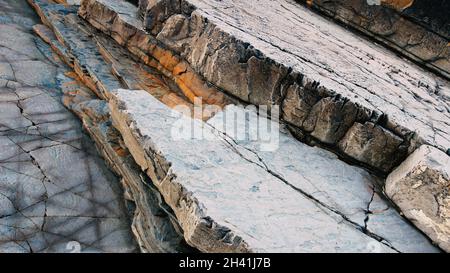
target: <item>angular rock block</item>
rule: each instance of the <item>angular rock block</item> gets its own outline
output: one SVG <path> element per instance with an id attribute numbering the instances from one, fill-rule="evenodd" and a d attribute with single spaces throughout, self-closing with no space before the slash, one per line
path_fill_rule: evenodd
<path id="1" fill-rule="evenodd" d="M 448 43 L 450 36 L 450 20 L 448 14 L 450 7 L 449 1 L 435 0 L 419 0 L 385 1 L 375 1 L 359 0 L 315 0 L 311 1 L 303 0 L 296 0 L 302 3 L 308 2 L 315 9 L 339 22 L 344 24 L 364 33 L 379 42 L 445 77 L 450 79 L 450 50 Z"/>
<path id="2" fill-rule="evenodd" d="M 308 183 L 309 179 L 315 179 L 313 174 L 301 169 L 301 163 L 281 157 L 273 158 L 274 152 L 261 153 L 250 143 L 245 144 L 226 136 L 219 128 L 220 113 L 207 123 L 192 119 L 170 109 L 143 91 L 119 90 L 114 92 L 109 103 L 114 126 L 121 132 L 125 143 L 136 162 L 151 179 L 175 214 L 189 244 L 202 251 L 209 252 L 264 252 L 268 251 L 283 252 L 309 252 L 314 251 L 353 252 L 370 251 L 369 247 L 376 244 L 378 251 L 434 251 L 427 241 L 418 233 L 410 228 L 406 222 L 401 223 L 388 216 L 384 221 L 397 221 L 398 232 L 390 232 L 395 237 L 383 238 L 371 232 L 371 223 L 364 228 L 364 215 L 358 220 L 358 202 L 351 203 L 347 197 L 354 201 L 367 193 L 367 203 L 362 200 L 361 209 L 369 203 L 373 192 L 364 190 L 364 180 L 345 178 L 346 183 L 354 183 L 354 187 L 362 187 L 363 192 L 354 191 L 356 195 L 352 198 L 344 193 L 338 194 L 343 188 L 327 191 L 325 187 L 327 180 L 316 177 L 323 192 Z M 302 149 L 312 149 L 313 157 L 320 157 L 327 164 L 337 163 L 337 159 L 327 152 L 310 148 Z M 283 149 L 299 149 L 294 145 L 303 145 L 291 137 L 282 136 Z M 340 173 L 344 177 L 361 175 L 349 166 L 342 166 L 341 170 L 346 169 L 349 173 Z M 180 134 L 180 127 L 197 133 L 192 136 Z M 389 207 L 379 199 L 373 207 L 383 207 L 385 212 Z M 387 232 L 388 227 L 374 226 L 379 231 Z M 293 164 L 300 164 L 295 169 Z"/>
<path id="3" fill-rule="evenodd" d="M 284 120 L 307 135 L 335 150 L 366 164 L 371 168 L 387 173 L 423 142 L 444 151 L 450 148 L 450 137 L 447 122 L 450 118 L 448 93 L 450 89 L 448 81 L 427 72 L 369 41 L 365 40 L 317 15 L 292 0 L 284 0 L 280 2 L 266 1 L 240 1 L 236 0 L 216 1 L 182 0 L 141 1 L 141 6 L 137 7 L 127 2 L 115 0 L 83 0 L 78 14 L 114 39 L 146 63 L 173 77 L 184 93 L 204 97 L 213 90 L 223 91 L 248 103 L 259 105 L 280 105 Z M 386 131 L 376 143 L 387 137 L 392 149 L 387 152 L 380 150 L 372 151 L 380 155 L 373 157 L 369 153 L 357 154 L 341 150 L 339 143 L 356 121 L 361 124 L 372 123 Z M 360 144 L 375 149 L 382 146 L 369 143 Z M 362 141 L 370 141 L 363 135 L 358 138 Z M 395 145 L 400 138 L 402 145 Z"/>
<path id="4" fill-rule="evenodd" d="M 406 152 L 407 147 L 405 147 L 402 139 L 389 131 L 376 124 L 369 122 L 363 124 L 356 122 L 347 132 L 345 136 L 340 140 L 339 145 L 340 149 L 346 154 L 359 161 L 378 168 L 379 169 L 387 172 L 392 167 L 391 162 L 398 162 Z M 384 160 L 387 158 L 391 159 L 388 161 Z"/>
<path id="5" fill-rule="evenodd" d="M 443 249 L 450 253 L 450 157 L 444 153 L 437 149 L 426 145 L 423 145 L 411 155 L 397 168 L 389 175 L 386 181 L 386 193 L 399 207 L 407 218 L 409 219 Z"/>
<path id="6" fill-rule="evenodd" d="M 127 199 L 135 204 L 133 222 L 132 226 L 133 232 L 140 246 L 141 252 L 160 253 L 193 252 L 187 246 L 179 232 L 179 228 L 174 216 L 170 214 L 170 208 L 163 202 L 160 194 L 156 189 L 153 184 L 140 170 L 125 147 L 121 147 L 120 143 L 123 143 L 120 134 L 112 127 L 109 115 L 109 110 L 106 102 L 95 99 L 90 99 L 80 102 L 66 105 L 71 108 L 83 122 L 84 127 L 94 140 L 101 154 L 117 175 L 121 177 L 122 185 L 126 193 Z M 73 93 L 65 95 L 67 96 L 80 96 Z"/>
<path id="7" fill-rule="evenodd" d="M 184 106 L 190 109 L 190 114 L 194 115 L 194 97 L 188 98 L 176 84 L 162 74 L 138 62 L 125 50 L 102 33 L 93 28 L 76 15 L 76 9 L 70 6 L 56 5 L 44 0 L 33 0 L 32 2 L 42 19 L 56 34 L 56 40 L 49 29 L 41 25 L 34 28 L 35 32 L 43 39 L 51 45 L 53 49 L 68 65 L 72 67 L 82 82 L 96 93 L 100 98 L 107 99 L 109 90 L 121 88 L 146 90 L 170 107 Z M 222 97 L 221 106 L 204 103 L 201 107 L 203 109 L 197 118 L 206 119 L 210 117 L 224 105 L 229 103 L 228 99 Z"/>

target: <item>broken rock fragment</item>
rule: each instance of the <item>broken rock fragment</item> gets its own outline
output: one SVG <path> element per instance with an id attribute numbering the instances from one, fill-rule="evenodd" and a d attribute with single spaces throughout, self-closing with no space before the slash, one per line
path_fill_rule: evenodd
<path id="1" fill-rule="evenodd" d="M 445 251 L 450 252 L 450 157 L 444 153 L 433 147 L 427 145 L 423 145 L 412 154 L 396 169 L 389 175 L 386 181 L 386 194 L 397 204 L 404 214 L 409 219 Z"/>
<path id="2" fill-rule="evenodd" d="M 367 122 L 363 124 L 357 122 L 356 121 L 343 138 L 338 145 L 343 153 L 359 161 L 375 167 L 383 171 L 387 171 L 389 170 L 398 163 L 399 158 L 402 158 L 406 148 L 401 148 L 403 140 L 391 132 L 371 122 Z"/>

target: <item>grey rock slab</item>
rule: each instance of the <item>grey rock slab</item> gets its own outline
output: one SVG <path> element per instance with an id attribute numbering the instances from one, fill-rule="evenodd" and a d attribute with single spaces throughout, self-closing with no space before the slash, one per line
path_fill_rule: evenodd
<path id="1" fill-rule="evenodd" d="M 235 0 L 217 1 L 204 0 L 168 1 L 155 1 L 140 9 L 144 11 L 144 21 L 138 17 L 138 8 L 127 1 L 110 0 L 83 0 L 78 13 L 97 28 L 108 34 L 140 57 L 149 58 L 153 56 L 155 44 L 162 43 L 174 54 L 187 61 L 194 71 L 211 83 L 247 102 L 258 105 L 283 104 L 286 90 L 296 84 L 310 97 L 317 97 L 311 106 L 293 94 L 288 105 L 282 110 L 291 118 L 290 123 L 308 132 L 323 142 L 335 144 L 351 126 L 353 121 L 363 122 L 374 122 L 402 139 L 405 145 L 400 146 L 383 158 L 381 171 L 388 172 L 423 142 L 445 151 L 450 148 L 449 123 L 449 85 L 448 81 L 424 70 L 397 56 L 386 49 L 370 42 L 315 14 L 292 0 L 274 1 L 239 1 Z M 353 117 L 348 117 L 345 107 L 329 113 L 329 117 L 320 120 L 320 107 L 314 112 L 313 105 L 329 97 L 342 99 L 355 109 Z M 303 119 L 298 120 L 292 111 L 302 112 L 313 121 L 321 121 L 317 129 L 304 128 Z M 353 153 L 347 155 L 380 170 L 380 162 L 371 162 L 371 157 L 358 158 Z M 189 35 L 183 35 L 185 23 L 189 26 Z M 397 153 L 400 159 L 392 158 Z"/>
<path id="2" fill-rule="evenodd" d="M 64 85 L 62 89 L 63 93 L 62 100 L 66 107 L 72 110 L 83 122 L 84 128 L 91 135 L 104 158 L 118 176 L 122 177 L 121 181 L 129 199 L 135 208 L 131 209 L 134 214 L 132 228 L 134 234 L 143 252 L 179 252 L 192 251 L 184 242 L 179 233 L 175 218 L 170 213 L 170 208 L 165 205 L 159 193 L 154 187 L 151 182 L 139 169 L 127 153 L 125 148 L 120 148 L 121 137 L 110 124 L 107 103 L 99 99 L 83 86 L 73 84 L 69 87 Z M 164 82 L 157 72 L 143 69 L 143 65 L 138 67 L 135 61 L 113 41 L 90 27 L 76 17 L 75 12 L 59 5 L 41 5 L 40 10 L 43 14 L 46 22 L 50 22 L 52 27 L 58 35 L 60 42 L 50 29 L 42 25 L 34 27 L 35 32 L 41 37 L 70 65 L 75 63 L 75 68 L 81 64 L 87 69 L 83 71 L 77 71 L 79 76 L 98 80 L 96 86 L 105 92 L 98 94 L 105 98 L 110 89 L 117 87 L 106 82 L 111 78 L 122 85 L 138 87 L 142 84 L 151 86 L 156 89 Z M 57 201 L 54 205 L 49 202 L 48 207 L 48 215 L 57 215 L 76 216 L 84 208 L 89 206 L 89 199 L 80 198 L 80 192 L 84 189 L 83 185 L 74 186 L 70 192 L 52 185 L 48 185 L 50 192 L 55 192 Z M 111 206 L 117 200 L 96 200 L 98 209 L 90 214 L 105 214 L 104 205 Z M 65 170 L 56 169 L 50 176 L 61 173 L 65 175 Z M 109 72 L 108 77 L 102 75 Z M 67 175 L 70 181 L 71 175 Z M 136 74 L 141 75 L 139 79 Z M 100 189 L 97 194 L 101 193 Z"/>
<path id="3" fill-rule="evenodd" d="M 20 111 L 22 111 L 18 105 L 16 100 L 16 102 L 0 102 L 0 131 L 5 131 L 18 129 L 25 128 L 32 125 L 32 122 L 22 115 Z"/>
<path id="4" fill-rule="evenodd" d="M 447 46 L 450 35 L 450 28 L 447 13 L 450 7 L 446 1 L 440 1 L 431 3 L 425 0 L 393 1 L 378 1 L 379 5 L 369 5 L 370 1 L 364 0 L 338 0 L 326 1 L 316 0 L 309 3 L 317 10 L 339 22 L 356 29 L 360 31 L 388 47 L 436 72 L 449 78 L 450 74 L 450 52 Z M 304 0 L 303 1 L 297 0 L 297 2 L 309 2 Z"/>
<path id="5" fill-rule="evenodd" d="M 136 161 L 150 177 L 163 196 L 168 205 L 172 208 L 183 230 L 186 241 L 202 251 L 215 252 L 246 252 L 250 251 L 301 252 L 327 251 L 332 252 L 361 252 L 368 251 L 368 245 L 376 244 L 383 252 L 389 252 L 394 250 L 363 233 L 356 227 L 343 220 L 341 216 L 331 211 L 294 189 L 253 162 L 247 161 L 224 140 L 217 131 L 208 126 L 204 127 L 200 121 L 191 119 L 171 110 L 144 91 L 119 90 L 112 93 L 113 97 L 109 102 L 115 127 L 121 132 L 125 143 Z M 173 139 L 177 129 L 177 123 L 180 127 L 193 125 L 194 130 L 199 130 L 208 140 L 194 138 L 180 139 Z"/>
<path id="6" fill-rule="evenodd" d="M 437 244 L 446 251 L 450 251 L 450 197 L 449 193 L 450 179 L 450 157 L 446 154 L 435 148 L 427 145 L 423 145 L 411 155 L 397 168 L 389 175 L 386 181 L 386 193 L 400 208 L 406 217 L 425 233 Z"/>
<path id="7" fill-rule="evenodd" d="M 283 126 L 278 133 L 279 124 L 264 117 L 263 113 L 253 110 L 229 104 L 224 110 L 206 122 L 224 134 L 228 141 L 243 157 L 282 179 L 289 184 L 315 199 L 328 208 L 341 214 L 347 219 L 362 229 L 373 233 L 383 239 L 397 250 L 403 252 L 432 252 L 437 251 L 430 241 L 404 219 L 395 210 L 389 202 L 381 198 L 382 194 L 376 187 L 384 182 L 359 167 L 349 165 L 330 152 L 317 147 L 311 147 L 296 140 Z M 274 149 L 267 149 L 266 145 L 272 143 Z M 368 218 L 372 220 L 371 225 L 367 225 Z M 373 218 L 377 219 L 377 225 L 373 224 Z M 254 190 L 259 190 L 257 185 Z"/>
<path id="8" fill-rule="evenodd" d="M 8 50 L 8 53 L 13 53 L 13 55 L 8 54 L 8 55 L 3 54 L 3 56 L 9 60 L 16 60 L 18 59 L 12 58 L 17 56 L 21 58 L 19 60 L 43 59 L 42 53 L 35 47 L 30 47 L 29 45 L 34 43 L 35 36 L 27 30 L 22 28 L 15 24 L 0 24 L 0 42 L 1 48 Z M 5 1 L 2 1 L 2 6 L 3 6 Z"/>
<path id="9" fill-rule="evenodd" d="M 95 41 L 89 35 L 83 31 L 82 27 L 77 24 L 81 22 L 76 14 L 76 9 L 62 5 L 58 5 L 52 4 L 46 1 L 33 1 L 42 17 L 51 27 L 59 41 L 67 47 L 67 52 L 59 52 L 70 54 L 66 59 L 73 60 L 74 66 L 80 77 L 92 83 L 92 87 L 98 90 L 97 94 L 102 98 L 106 98 L 108 91 L 123 87 L 119 80 L 112 74 L 112 67 L 103 59 Z"/>
<path id="10" fill-rule="evenodd" d="M 38 23 L 38 19 L 26 1 L 0 1 L 0 103 L 0 252 L 71 252 L 70 243 L 80 243 L 81 251 L 110 252 L 134 252 L 138 248 L 133 238 L 129 219 L 124 205 L 120 181 L 108 169 L 95 150 L 93 143 L 83 134 L 81 125 L 74 115 L 64 108 L 60 100 L 63 86 L 74 80 L 62 75 L 70 71 L 52 52 L 50 47 L 33 35 L 32 25 Z"/>
<path id="11" fill-rule="evenodd" d="M 134 234 L 140 245 L 141 251 L 154 253 L 165 252 L 191 252 L 195 250 L 188 248 L 179 231 L 179 227 L 175 217 L 168 206 L 165 203 L 161 195 L 150 180 L 140 169 L 136 164 L 127 150 L 119 144 L 124 142 L 120 135 L 111 124 L 109 114 L 109 109 L 106 102 L 101 100 L 84 97 L 84 101 L 81 99 L 65 100 L 70 103 L 68 107 L 72 109 L 83 121 L 84 126 L 96 143 L 103 156 L 117 174 L 122 177 L 121 181 L 128 199 L 135 204 L 132 228 Z"/>
<path id="12" fill-rule="evenodd" d="M 15 79 L 19 82 L 31 86 L 51 86 L 55 84 L 54 80 L 56 71 L 55 67 L 49 64 L 42 61 L 28 60 L 23 61 L 13 62 L 12 61 L 11 65 L 15 73 Z"/>

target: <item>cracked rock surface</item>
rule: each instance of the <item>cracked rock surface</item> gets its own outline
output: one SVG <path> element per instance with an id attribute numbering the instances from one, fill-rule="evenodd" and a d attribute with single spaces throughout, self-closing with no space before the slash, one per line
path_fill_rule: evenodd
<path id="1" fill-rule="evenodd" d="M 445 77 L 450 79 L 450 50 L 448 43 L 450 36 L 450 20 L 448 14 L 450 7 L 449 2 L 444 0 L 417 0 L 395 1 L 382 1 L 377 5 L 369 5 L 367 0 L 315 0 L 311 1 L 297 0 L 302 3 L 310 2 L 313 8 L 341 23 L 351 27 L 365 34 L 390 48 Z"/>
<path id="2" fill-rule="evenodd" d="M 33 34 L 32 26 L 40 22 L 29 5 L 24 1 L 14 1 L 0 0 L 0 23 L 0 252 L 133 252 L 137 250 L 137 246 L 131 234 L 130 223 L 119 181 L 108 169 L 97 153 L 92 142 L 82 131 L 81 125 L 75 116 L 61 104 L 62 87 L 76 86 L 74 80 L 66 75 L 67 68 L 44 42 Z"/>
<path id="3" fill-rule="evenodd" d="M 450 147 L 450 129 L 449 82 L 397 56 L 388 50 L 360 37 L 316 14 L 292 0 L 272 1 L 249 1 L 225 0 L 141 1 L 140 9 L 127 1 L 109 0 L 83 0 L 78 13 L 95 27 L 109 35 L 147 64 L 164 68 L 174 74 L 180 73 L 171 60 L 182 60 L 187 73 L 210 83 L 229 94 L 249 103 L 258 105 L 280 104 L 284 120 L 307 135 L 333 148 L 335 152 L 343 154 L 386 174 L 402 161 L 423 142 L 446 152 Z M 377 157 L 369 152 L 360 153 L 348 146 L 367 147 L 381 153 Z M 361 134 L 354 137 L 345 136 L 354 133 Z M 368 128 L 352 128 L 361 125 Z"/>
<path id="4" fill-rule="evenodd" d="M 188 244 L 202 251 L 212 252 L 225 251 L 324 251 L 347 252 L 365 251 L 396 252 L 432 252 L 439 251 L 419 232 L 407 222 L 384 198 L 377 185 L 384 182 L 358 167 L 353 167 L 341 161 L 334 155 L 319 148 L 309 147 L 297 141 L 284 128 L 280 138 L 279 152 L 275 153 L 256 151 L 262 143 L 242 141 L 220 130 L 222 117 L 230 112 L 253 114 L 231 104 L 207 121 L 209 135 L 215 140 L 208 149 L 209 142 L 200 141 L 176 143 L 171 140 L 170 128 L 174 117 L 169 115 L 173 101 L 163 99 L 166 94 L 175 94 L 189 103 L 189 88 L 180 88 L 182 76 L 188 74 L 191 80 L 196 78 L 180 59 L 167 61 L 172 56 L 163 50 L 151 56 L 165 61 L 165 66 L 174 66 L 169 70 L 159 63 L 143 61 L 156 70 L 146 68 L 108 37 L 94 30 L 76 16 L 74 8 L 49 4 L 41 0 L 31 1 L 46 26 L 35 26 L 34 30 L 74 69 L 77 75 L 95 93 L 65 92 L 63 103 L 81 118 L 84 126 L 95 141 L 106 161 L 122 179 L 127 199 L 134 203 L 134 217 L 132 227 L 141 251 L 160 252 L 193 251 L 180 238 L 181 234 Z M 343 122 L 349 126 L 354 122 L 352 115 L 360 115 L 354 106 L 339 98 L 328 98 L 315 105 L 318 97 L 310 96 L 313 112 L 325 118 L 305 117 L 306 124 L 311 124 L 313 134 L 334 143 L 341 137 L 350 143 L 358 133 L 347 134 L 339 124 L 329 124 L 330 119 L 342 110 L 351 117 Z M 369 140 L 371 134 L 379 134 L 382 140 L 386 132 L 376 126 L 363 125 L 362 129 Z M 373 149 L 384 145 L 382 141 L 370 143 L 362 152 L 363 156 L 377 156 Z M 121 45 L 121 29 L 108 33 Z M 109 100 L 115 128 L 110 125 L 109 110 L 104 108 Z M 121 96 L 113 89 L 120 88 L 141 88 L 146 91 L 120 90 Z M 257 211 L 262 201 L 267 202 L 264 212 Z M 240 195 L 235 197 L 235 187 L 242 188 Z M 300 90 L 296 87 L 288 89 L 295 95 Z M 241 175 L 228 169 L 240 169 Z M 395 141 L 388 145 L 395 146 L 401 144 Z M 185 125 L 193 121 L 185 117 Z M 354 124 L 355 132 L 362 130 Z M 330 246 L 329 239 L 336 243 Z M 235 216 L 238 209 L 240 216 Z"/>
<path id="5" fill-rule="evenodd" d="M 40 25 L 30 13 L 31 22 L 16 23 L 37 49 L 25 45 L 28 38 L 6 33 L 5 52 L 14 53 L 17 48 L 34 58 L 16 56 L 14 61 L 1 54 L 2 97 L 0 137 L 6 160 L 0 166 L 7 172 L 18 164 L 19 171 L 8 176 L 27 175 L 32 182 L 24 183 L 20 179 L 6 180 L 4 194 L 0 195 L 1 217 L 11 227 L 4 232 L 16 236 L 4 241 L 4 250 L 60 251 L 74 246 L 60 240 L 51 241 L 47 233 L 80 242 L 83 251 L 153 252 L 440 252 L 429 239 L 404 218 L 385 197 L 382 190 L 385 180 L 357 165 L 350 165 L 330 151 L 307 145 L 295 139 L 292 132 L 308 136 L 367 165 L 372 170 L 389 171 L 424 141 L 422 131 L 413 134 L 379 109 L 384 102 L 413 92 L 418 102 L 422 85 L 415 86 L 417 80 L 439 82 L 433 101 L 425 101 L 414 117 L 428 122 L 430 117 L 442 119 L 430 128 L 445 129 L 447 111 L 440 116 L 428 107 L 447 103 L 446 81 L 432 76 L 376 47 L 354 37 L 357 44 L 347 60 L 351 65 L 361 65 L 367 55 L 374 54 L 367 65 L 373 68 L 384 65 L 405 69 L 387 75 L 399 88 L 385 94 L 370 84 L 371 75 L 361 81 L 361 74 L 349 67 L 341 67 L 314 54 L 306 55 L 292 44 L 300 36 L 282 38 L 283 32 L 273 36 L 271 21 L 282 13 L 288 16 L 279 26 L 289 28 L 291 23 L 304 26 L 303 32 L 321 36 L 301 41 L 305 49 L 313 49 L 311 42 L 317 42 L 325 55 L 349 54 L 348 44 L 341 44 L 344 51 L 332 43 L 340 43 L 331 31 L 342 31 L 338 27 L 322 21 L 289 0 L 285 0 L 257 17 L 265 29 L 250 20 L 254 15 L 245 2 L 196 0 L 182 1 L 140 1 L 140 7 L 118 0 L 83 0 L 80 7 L 71 5 L 79 1 L 55 1 L 66 5 L 58 5 L 46 0 L 28 0 L 43 21 Z M 238 137 L 223 124 L 230 114 L 241 117 L 234 126 L 245 130 L 245 136 L 258 132 L 262 122 L 277 132 L 275 142 Z M 240 106 L 237 99 L 250 104 L 281 104 L 284 121 L 281 125 Z M 215 111 L 201 116 L 184 115 L 170 108 L 182 104 L 190 109 L 196 96 L 206 105 L 219 106 Z M 39 224 L 40 229 L 28 237 L 14 220 L 18 214 Z M 8 23 L 18 20 L 12 11 L 26 6 L 14 3 L 7 6 Z M 69 109 L 81 119 L 83 127 L 95 143 L 89 142 Z M 92 226 L 88 219 L 95 219 L 102 223 Z M 295 12 L 287 13 L 286 5 L 291 5 Z M 31 25 L 33 30 L 44 42 L 31 35 Z M 70 221 L 71 231 L 61 224 Z M 325 80 L 332 75 L 335 86 Z M 117 176 L 107 170 L 104 161 Z M 439 238 L 428 235 L 438 244 Z M 13 40 L 20 40 L 20 45 L 15 46 Z M 407 116 L 409 109 L 401 109 Z M 128 213 L 134 215 L 131 223 Z M 446 199 L 438 198 L 441 205 Z M 427 169 L 426 175 L 435 173 Z"/>
<path id="6" fill-rule="evenodd" d="M 239 107 L 229 106 L 206 123 L 192 119 L 172 110 L 144 91 L 119 90 L 113 92 L 109 103 L 114 126 L 118 129 L 136 162 L 151 179 L 175 214 L 183 231 L 186 242 L 204 252 L 353 252 L 370 251 L 371 246 L 382 252 L 432 252 L 437 251 L 426 238 L 401 218 L 373 188 L 376 179 L 365 172 L 341 162 L 333 155 L 320 149 L 309 147 L 297 141 L 286 132 L 280 135 L 280 147 L 275 154 L 270 152 L 257 152 L 260 141 L 238 141 L 221 130 L 221 115 L 229 111 L 244 111 Z M 188 137 L 174 140 L 167 136 L 180 135 L 173 125 L 177 123 L 177 128 L 191 128 L 205 138 Z M 374 221 L 369 214 L 374 214 Z"/>
<path id="7" fill-rule="evenodd" d="M 433 147 L 423 145 L 417 150 L 404 162 L 388 176 L 386 183 L 386 193 L 400 208 L 405 215 L 439 245 L 445 251 L 450 252 L 450 196 L 449 192 L 450 182 L 450 158 L 445 154 Z"/>

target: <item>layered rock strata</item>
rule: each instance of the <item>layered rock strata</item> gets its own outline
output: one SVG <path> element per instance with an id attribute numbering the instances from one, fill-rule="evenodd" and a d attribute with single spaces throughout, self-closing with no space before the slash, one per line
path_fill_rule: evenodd
<path id="1" fill-rule="evenodd" d="M 445 77 L 450 79 L 450 48 L 448 44 L 450 40 L 450 20 L 448 14 L 450 7 L 449 2 L 444 0 L 415 0 L 393 1 L 343 0 L 334 0 L 330 1 L 316 0 L 311 1 L 299 0 L 297 2 L 307 3 L 315 9 L 339 22 L 358 30 L 405 56 Z"/>
<path id="2" fill-rule="evenodd" d="M 118 90 L 113 93 L 109 103 L 114 126 L 121 132 L 125 142 L 136 162 L 151 179 L 175 214 L 183 230 L 186 241 L 200 250 L 207 252 L 246 252 L 250 251 L 289 252 L 351 252 L 370 251 L 372 247 L 380 252 L 401 251 L 432 251 L 425 240 L 398 216 L 373 188 L 374 180 L 365 172 L 341 162 L 328 152 L 299 143 L 288 134 L 281 134 L 280 149 L 284 151 L 299 152 L 303 158 L 293 160 L 288 154 L 281 152 L 275 156 L 272 152 L 262 153 L 258 152 L 259 141 L 235 139 L 217 128 L 224 128 L 222 113 L 206 123 L 192 119 L 170 109 L 143 91 Z M 188 135 L 174 141 L 173 136 L 183 130 L 196 131 L 201 139 Z M 242 108 L 229 106 L 223 113 L 225 117 L 230 110 L 241 115 Z M 314 171 L 308 172 L 311 161 L 316 163 Z M 370 218 L 372 213 L 376 219 L 373 226 Z M 325 171 L 328 175 L 320 176 Z M 329 169 L 335 167 L 335 172 Z"/>
<path id="3" fill-rule="evenodd" d="M 29 5 L 24 1 L 0 0 L 0 253 L 77 252 L 137 252 L 138 248 L 131 231 L 131 223 L 123 199 L 123 193 L 119 185 L 119 181 L 108 168 L 99 154 L 95 149 L 95 145 L 83 131 L 79 120 L 61 103 L 62 89 L 68 92 L 82 88 L 68 75 L 70 71 L 52 51 L 50 47 L 33 34 L 32 26 L 40 21 Z"/>
<path id="4" fill-rule="evenodd" d="M 104 97 L 103 93 L 98 93 L 99 89 L 93 86 L 107 86 L 102 90 L 109 90 L 108 87 L 115 86 L 111 83 L 120 79 L 125 82 L 131 82 L 137 86 L 142 82 L 135 83 L 137 76 L 123 78 L 116 76 L 118 75 L 108 62 L 104 61 L 99 53 L 92 52 L 93 48 L 102 49 L 100 44 L 89 48 L 88 56 L 97 56 L 96 59 L 89 58 L 79 52 L 85 52 L 90 43 L 87 37 L 79 34 L 79 29 L 75 23 L 71 28 L 58 29 L 65 34 L 63 40 L 64 44 L 59 41 L 51 29 L 44 25 L 36 25 L 32 28 L 43 40 L 50 44 L 53 50 L 72 67 L 76 67 L 76 63 L 80 68 L 77 73 L 72 72 L 71 76 L 78 82 L 93 82 L 93 78 L 98 79 L 95 85 L 91 84 L 91 90 L 85 87 L 69 88 L 63 88 L 62 101 L 66 107 L 73 111 L 83 122 L 83 126 L 95 141 L 99 151 L 113 171 L 121 178 L 120 182 L 125 190 L 127 199 L 134 205 L 130 211 L 134 214 L 132 228 L 142 252 L 162 253 L 173 252 L 195 252 L 184 241 L 180 230 L 171 210 L 165 203 L 159 193 L 146 175 L 142 173 L 129 154 L 126 147 L 120 146 L 123 142 L 119 133 L 112 127 L 109 115 L 109 110 L 104 100 L 100 100 L 98 96 Z M 48 14 L 46 8 L 50 10 L 57 8 L 65 14 L 73 13 L 74 9 L 57 5 L 49 4 L 39 6 L 41 12 Z M 131 63 L 117 48 L 111 48 L 115 58 L 120 58 L 120 67 Z M 158 73 L 146 75 L 146 83 L 158 81 Z M 96 64 L 91 70 L 97 73 L 86 73 L 83 64 L 91 65 Z M 157 93 L 161 86 L 153 84 L 153 96 Z M 46 23 L 57 23 L 46 16 Z M 134 65 L 128 68 L 133 68 L 139 73 L 139 66 Z M 70 52 L 76 52 L 80 55 L 75 55 Z M 66 43 L 73 47 L 65 47 Z"/>
<path id="5" fill-rule="evenodd" d="M 97 95 L 100 100 L 92 98 L 81 103 L 78 96 L 66 96 L 66 104 L 78 114 L 112 166 L 123 178 L 123 183 L 133 200 L 140 199 L 153 189 L 159 191 L 167 206 L 160 202 L 155 206 L 155 197 L 137 203 L 135 221 L 141 217 L 134 229 L 143 250 L 164 249 L 183 250 L 176 232 L 178 224 L 187 243 L 202 251 L 278 251 L 323 251 L 340 252 L 371 251 L 430 252 L 436 250 L 423 235 L 408 224 L 392 207 L 375 186 L 384 182 L 359 168 L 351 166 L 341 161 L 334 155 L 319 148 L 313 148 L 299 142 L 283 130 L 280 134 L 276 153 L 257 150 L 267 143 L 239 139 L 222 128 L 222 118 L 230 112 L 252 116 L 256 114 L 235 106 L 223 106 L 228 103 L 225 96 L 219 94 L 225 90 L 211 84 L 184 59 L 171 53 L 165 44 L 154 39 L 141 28 L 133 29 L 146 36 L 132 35 L 124 40 L 123 35 L 128 31 L 121 28 L 111 31 L 101 29 L 113 37 L 118 44 L 92 29 L 74 15 L 75 9 L 46 3 L 42 0 L 32 0 L 33 4 L 46 24 L 51 27 L 59 41 L 43 37 L 73 67 L 77 74 Z M 300 105 L 312 105 L 314 116 L 307 112 L 305 126 L 311 129 L 310 135 L 317 139 L 322 138 L 363 163 L 369 157 L 371 161 L 394 166 L 384 161 L 393 154 L 387 147 L 397 147 L 406 143 L 401 137 L 381 126 L 380 119 L 357 123 L 345 119 L 354 114 L 361 115 L 362 110 L 345 98 L 328 96 L 314 100 L 314 89 L 299 88 L 287 87 L 285 98 L 279 98 L 283 105 L 287 103 L 289 95 L 309 97 Z M 219 106 L 225 110 L 196 120 L 173 112 L 170 100 L 161 99 L 164 95 L 174 93 L 189 104 L 191 94 L 202 94 L 203 103 Z M 174 141 L 173 125 L 193 126 L 205 135 L 207 139 L 184 138 Z M 175 241 L 163 242 L 151 233 L 169 221 L 171 229 L 161 229 L 173 235 Z M 109 8 L 132 9 L 137 12 L 137 8 L 120 1 L 98 1 Z M 159 71 L 152 70 L 136 62 L 120 45 L 124 46 L 144 62 Z M 152 213 L 144 215 L 145 211 L 162 211 L 170 213 L 153 223 Z M 255 81 L 249 88 L 256 86 L 266 84 L 249 72 L 247 76 Z M 116 130 L 111 127 L 106 106 L 108 100 Z M 119 88 L 132 88 L 134 84 L 145 91 L 122 90 L 113 91 Z M 112 22 L 129 17 L 121 10 Z M 154 185 L 143 179 L 144 173 L 150 177 Z M 101 28 L 102 24 L 89 19 L 94 26 Z M 46 28 L 36 27 L 37 33 L 44 33 Z M 248 123 L 248 130 L 254 130 L 255 123 Z M 130 167 L 141 179 L 129 174 Z M 135 21 L 129 28 L 137 27 L 140 21 Z M 148 74 L 132 73 L 132 68 Z M 290 99 L 291 105 L 299 104 L 298 100 Z M 141 44 L 132 43 L 133 39 L 141 40 Z M 237 124 L 239 128 L 247 128 L 246 124 Z M 152 79 L 152 84 L 144 84 L 148 79 Z M 226 81 L 238 85 L 241 81 Z M 326 94 L 325 89 L 319 87 L 322 93 Z M 100 11 L 98 19 L 105 15 Z M 303 107 L 296 114 L 302 114 Z M 137 171 L 136 164 L 142 171 Z"/>
<path id="6" fill-rule="evenodd" d="M 251 1 L 213 1 L 199 0 L 177 1 L 141 1 L 141 10 L 144 14 L 144 20 L 140 20 L 137 7 L 126 1 L 86 0 L 81 3 L 79 15 L 110 36 L 149 65 L 176 76 L 183 70 L 189 79 L 182 82 L 197 86 L 203 81 L 246 102 L 257 105 L 280 104 L 284 121 L 301 131 L 301 137 L 315 139 L 338 153 L 354 159 L 372 169 L 387 173 L 423 142 L 446 152 L 450 147 L 449 126 L 449 83 L 397 57 L 390 52 L 365 40 L 330 22 L 313 14 L 293 1 L 258 3 Z"/>
<path id="7" fill-rule="evenodd" d="M 440 247 L 448 252 L 450 251 L 450 196 L 449 192 L 450 184 L 450 158 L 435 148 L 424 145 L 414 152 L 411 156 L 389 175 L 386 182 L 386 193 L 400 208 L 405 215 L 410 219 L 422 230 L 438 243 Z"/>

